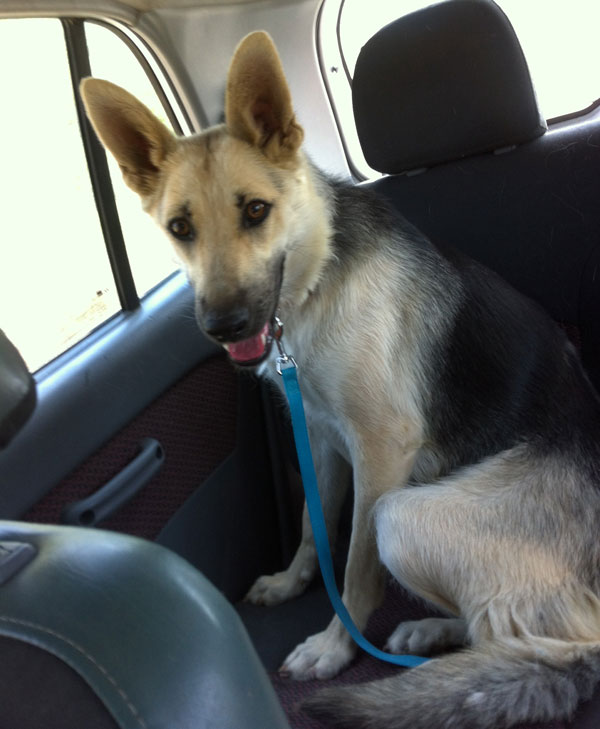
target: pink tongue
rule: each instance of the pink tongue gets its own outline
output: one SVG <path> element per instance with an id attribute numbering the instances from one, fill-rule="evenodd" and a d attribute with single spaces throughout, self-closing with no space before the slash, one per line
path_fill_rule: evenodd
<path id="1" fill-rule="evenodd" d="M 246 362 L 258 359 L 264 354 L 266 338 L 269 330 L 268 324 L 265 324 L 263 328 L 259 334 L 253 337 L 238 342 L 226 344 L 226 347 L 230 357 L 234 360 L 240 362 Z"/>

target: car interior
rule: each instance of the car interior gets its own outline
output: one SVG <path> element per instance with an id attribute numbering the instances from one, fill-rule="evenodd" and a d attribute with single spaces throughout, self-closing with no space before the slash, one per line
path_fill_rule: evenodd
<path id="1" fill-rule="evenodd" d="M 119 302 L 117 312 L 39 366 L 29 363 L 16 330 L 5 327 L 0 309 L 0 453 L 0 729 L 276 729 L 328 729 L 298 706 L 320 686 L 318 681 L 296 682 L 277 673 L 285 656 L 300 641 L 328 624 L 333 611 L 319 576 L 303 595 L 274 608 L 248 604 L 243 598 L 257 576 L 286 568 L 299 541 L 303 494 L 285 403 L 269 384 L 232 366 L 222 350 L 203 336 L 194 319 L 193 295 L 182 271 L 171 272 L 141 295 L 127 253 L 127 234 L 106 157 L 85 118 L 76 90 L 79 79 L 94 72 L 90 25 L 111 33 L 134 54 L 178 133 L 220 123 L 228 61 L 240 38 L 256 28 L 270 32 L 280 52 L 310 156 L 323 170 L 374 190 L 440 247 L 451 246 L 480 261 L 544 307 L 570 336 L 595 387 L 600 389 L 600 101 L 548 121 L 541 111 L 524 50 L 500 0 L 452 0 L 403 11 L 363 42 L 351 80 L 352 123 L 371 176 L 366 180 L 340 125 L 344 102 L 335 101 L 335 86 L 349 79 L 349 68 L 330 64 L 322 24 L 341 15 L 343 0 L 250 0 L 233 3 L 216 0 L 50 0 L 44 3 L 9 0 L 0 4 L 0 25 L 44 19 L 61 27 L 71 76 L 63 82 L 73 102 Z M 385 602 L 371 618 L 365 636 L 380 647 L 399 621 L 434 615 L 430 607 L 389 581 Z M 353 684 L 387 676 L 398 669 L 362 653 L 332 683 Z M 600 725 L 599 689 L 571 721 L 522 726 L 517 729 L 592 729 Z M 338 583 L 342 579 L 351 505 L 347 503 L 335 554 Z M 44 308 L 44 298 L 53 296 L 50 270 L 46 292 L 30 291 L 16 306 Z M 4 250 L 25 242 L 3 238 Z M 42 233 L 44 248 L 55 244 Z"/>

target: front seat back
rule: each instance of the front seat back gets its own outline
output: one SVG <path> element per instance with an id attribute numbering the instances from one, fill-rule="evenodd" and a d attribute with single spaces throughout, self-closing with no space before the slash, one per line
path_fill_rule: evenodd
<path id="1" fill-rule="evenodd" d="M 104 531 L 0 521 L 0 725 L 12 729 L 227 729 L 283 729 L 289 726 L 268 678 L 233 607 L 195 568 L 172 552 L 148 541 Z M 3 335 L 0 344 L 0 431 L 6 444 L 25 422 L 35 403 L 35 383 L 13 346 Z"/>

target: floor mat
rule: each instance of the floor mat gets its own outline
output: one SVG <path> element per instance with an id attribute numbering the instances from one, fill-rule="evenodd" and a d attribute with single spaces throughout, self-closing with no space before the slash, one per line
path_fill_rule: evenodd
<path id="1" fill-rule="evenodd" d="M 376 646 L 383 648 L 386 640 L 400 621 L 416 619 L 438 615 L 427 609 L 420 600 L 410 595 L 396 584 L 390 584 L 387 589 L 385 603 L 371 616 L 364 636 Z M 273 684 L 289 720 L 292 729 L 328 729 L 326 725 L 310 717 L 300 709 L 300 702 L 307 698 L 324 685 L 323 681 L 297 681 L 280 677 L 276 671 L 271 670 L 270 673 Z M 327 682 L 328 685 L 351 685 L 381 679 L 392 675 L 401 669 L 371 657 L 360 650 L 357 656 L 350 666 L 337 677 Z M 327 596 L 322 588 L 322 597 L 327 603 Z M 328 605 L 328 617 L 333 613 Z"/>
<path id="2" fill-rule="evenodd" d="M 324 685 L 321 681 L 297 681 L 281 677 L 277 672 L 278 667 L 289 652 L 304 638 L 326 626 L 333 612 L 321 582 L 317 581 L 305 594 L 287 603 L 271 608 L 267 608 L 248 605 L 238 606 L 240 614 L 268 671 L 292 729 L 330 729 L 327 725 L 307 715 L 300 707 L 301 702 Z M 401 621 L 418 619 L 437 615 L 420 601 L 409 594 L 396 584 L 389 584 L 385 602 L 372 616 L 365 632 L 366 637 L 376 646 L 383 647 L 387 638 Z M 351 665 L 337 677 L 327 682 L 328 685 L 351 685 L 381 679 L 392 675 L 401 669 L 377 660 L 360 651 Z M 580 706 L 573 721 L 558 721 L 515 726 L 511 729 L 600 729 L 600 690 L 597 690 L 593 698 Z"/>

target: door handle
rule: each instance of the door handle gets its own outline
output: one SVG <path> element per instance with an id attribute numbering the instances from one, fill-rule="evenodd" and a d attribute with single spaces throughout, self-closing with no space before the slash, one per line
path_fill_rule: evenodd
<path id="1" fill-rule="evenodd" d="M 145 438 L 140 441 L 140 451 L 131 462 L 105 484 L 89 496 L 65 506 L 61 514 L 61 522 L 65 524 L 90 527 L 94 526 L 114 513 L 126 503 L 156 474 L 163 464 L 165 459 L 165 452 L 159 441 L 153 438 Z"/>

